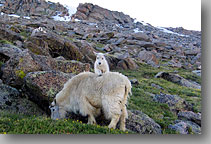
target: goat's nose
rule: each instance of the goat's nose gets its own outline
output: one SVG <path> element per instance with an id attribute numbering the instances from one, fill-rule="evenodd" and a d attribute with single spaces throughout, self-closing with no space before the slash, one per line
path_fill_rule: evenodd
<path id="1" fill-rule="evenodd" d="M 101 62 L 99 62 L 99 65 L 101 65 Z"/>

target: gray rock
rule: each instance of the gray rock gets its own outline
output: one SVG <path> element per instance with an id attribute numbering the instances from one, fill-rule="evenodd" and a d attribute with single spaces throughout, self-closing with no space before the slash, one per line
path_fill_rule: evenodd
<path id="1" fill-rule="evenodd" d="M 201 70 L 193 70 L 195 71 L 191 71 L 198 76 L 202 77 L 201 76 Z"/>
<path id="2" fill-rule="evenodd" d="M 162 103 L 168 104 L 169 108 L 173 111 L 175 111 L 185 109 L 190 109 L 189 105 L 186 102 L 186 101 L 177 95 L 172 95 L 161 93 L 159 94 L 155 94 L 155 97 L 154 95 L 153 100 L 157 102 Z"/>
<path id="3" fill-rule="evenodd" d="M 25 87 L 24 86 L 24 91 L 29 97 L 32 100 L 45 110 L 48 112 L 49 112 L 49 108 L 48 107 L 51 102 L 58 92 L 62 89 L 64 85 L 73 75 L 74 74 L 67 74 L 62 72 L 56 71 L 39 71 L 37 72 L 31 72 L 26 75 L 24 79 Z"/>
<path id="4" fill-rule="evenodd" d="M 178 119 L 182 120 L 191 121 L 201 126 L 201 113 L 197 113 L 197 114 L 191 111 L 180 111 L 178 114 Z"/>
<path id="5" fill-rule="evenodd" d="M 128 119 L 126 121 L 126 128 L 132 131 L 143 134 L 161 134 L 162 132 L 160 125 L 155 122 L 155 121 L 145 114 L 143 112 L 135 110 L 130 110 L 132 111 L 128 111 Z"/>
<path id="6" fill-rule="evenodd" d="M 193 88 L 197 89 L 201 89 L 201 85 L 195 82 L 190 81 L 182 77 L 177 74 L 170 73 L 166 72 L 160 72 L 156 74 L 155 77 L 156 78 L 162 78 L 166 80 L 170 81 L 174 83 L 176 83 L 182 86 Z"/>
<path id="7" fill-rule="evenodd" d="M 174 125 L 169 125 L 169 128 L 173 130 L 174 130 L 180 134 L 201 134 L 201 127 L 195 123 L 194 123 L 190 121 L 184 121 L 176 120 Z"/>
<path id="8" fill-rule="evenodd" d="M 37 105 L 26 98 L 24 98 L 18 90 L 14 88 L 4 84 L 0 82 L 0 110 L 7 111 L 15 113 L 21 113 L 29 115 L 45 115 L 45 112 L 40 109 Z"/>

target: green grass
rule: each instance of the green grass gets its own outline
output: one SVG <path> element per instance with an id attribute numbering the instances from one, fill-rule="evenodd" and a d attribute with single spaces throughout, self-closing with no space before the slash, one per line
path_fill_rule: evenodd
<path id="1" fill-rule="evenodd" d="M 4 39 L 2 39 L 1 41 L 0 39 L 0 43 L 3 44 L 8 44 L 13 45 L 11 42 Z"/>
<path id="2" fill-rule="evenodd" d="M 163 134 L 167 134 L 176 133 L 168 128 L 168 125 L 173 123 L 177 118 L 176 114 L 175 113 L 171 111 L 167 104 L 163 104 L 153 101 L 153 97 L 151 95 L 155 94 L 159 94 L 161 92 L 166 94 L 177 95 L 179 96 L 192 105 L 193 105 L 193 111 L 196 112 L 201 112 L 201 90 L 190 88 L 184 87 L 161 78 L 154 78 L 157 73 L 161 71 L 169 72 L 173 72 L 177 71 L 179 75 L 180 75 L 187 79 L 197 81 L 199 84 L 201 80 L 200 77 L 196 76 L 189 71 L 188 70 L 173 68 L 168 67 L 168 68 L 161 67 L 159 68 L 155 68 L 145 64 L 139 64 L 140 68 L 134 71 L 130 70 L 124 71 L 121 70 L 120 72 L 132 79 L 135 78 L 138 80 L 139 84 L 137 84 L 133 85 L 132 91 L 133 95 L 131 96 L 129 100 L 128 109 L 134 109 L 142 111 L 156 121 L 157 123 L 161 125 L 163 132 Z M 161 87 L 163 89 L 159 89 L 152 86 L 152 84 L 155 84 Z M 178 105 L 177 108 L 182 110 L 184 108 L 180 105 Z"/>
<path id="3" fill-rule="evenodd" d="M 83 123 L 79 121 L 74 121 L 70 119 L 57 120 L 53 120 L 47 117 L 43 117 L 39 116 L 40 117 L 34 116 L 30 116 L 19 114 L 14 114 L 7 112 L 2 112 L 1 110 L 0 115 L 0 134 L 123 134 L 132 133 L 130 132 L 124 132 L 117 129 L 109 129 L 108 127 L 96 125 L 90 125 Z"/>
<path id="4" fill-rule="evenodd" d="M 138 80 L 139 84 L 134 84 L 132 90 L 133 95 L 130 98 L 128 104 L 128 109 L 139 110 L 146 114 L 157 122 L 161 126 L 163 134 L 176 134 L 176 132 L 168 128 L 169 124 L 173 124 L 177 117 L 176 113 L 172 111 L 170 107 L 166 104 L 164 104 L 153 101 L 153 95 L 161 92 L 166 94 L 177 95 L 179 96 L 193 106 L 193 112 L 201 112 L 201 90 L 185 87 L 179 85 L 163 79 L 161 78 L 153 78 L 157 73 L 161 71 L 169 72 L 173 72 L 177 71 L 177 73 L 187 79 L 195 81 L 199 83 L 201 82 L 200 77 L 193 75 L 190 71 L 176 68 L 166 67 L 155 68 L 145 64 L 139 64 L 139 69 L 135 70 L 125 70 L 119 71 L 130 78 L 130 79 L 135 78 Z M 89 125 L 69 119 L 67 120 L 57 120 L 55 121 L 45 117 L 27 116 L 14 114 L 4 113 L 0 115 L 0 133 L 16 133 L 20 134 L 27 133 L 36 134 L 34 133 L 43 134 L 100 134 L 110 134 L 131 133 L 129 132 L 123 132 L 119 130 L 111 130 L 106 127 L 97 125 Z M 153 83 L 161 87 L 162 89 L 157 88 L 152 86 Z M 180 105 L 176 105 L 177 109 L 185 109 Z"/>

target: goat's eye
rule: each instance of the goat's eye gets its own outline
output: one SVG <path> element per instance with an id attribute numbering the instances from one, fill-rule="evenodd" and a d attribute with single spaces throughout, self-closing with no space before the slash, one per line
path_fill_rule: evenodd
<path id="1" fill-rule="evenodd" d="M 103 57 L 102 60 L 104 59 Z"/>

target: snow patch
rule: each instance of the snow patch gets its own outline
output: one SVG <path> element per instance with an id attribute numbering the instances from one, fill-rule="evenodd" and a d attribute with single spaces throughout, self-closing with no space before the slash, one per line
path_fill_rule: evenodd
<path id="1" fill-rule="evenodd" d="M 149 25 L 143 21 L 141 21 L 142 24 L 146 26 Z"/>
<path id="2" fill-rule="evenodd" d="M 68 11 L 68 16 L 62 16 L 64 17 L 59 16 L 63 13 L 61 12 L 56 12 L 59 13 L 55 16 L 52 16 L 52 18 L 56 21 L 70 21 L 71 20 L 71 16 L 76 13 L 77 10 L 76 7 L 72 7 L 67 5 L 64 5 L 65 9 L 66 7 Z"/>
<path id="3" fill-rule="evenodd" d="M 5 4 L 0 4 L 0 7 L 4 5 Z"/>
<path id="4" fill-rule="evenodd" d="M 2 11 L 0 15 L 4 15 L 4 13 Z"/>
<path id="5" fill-rule="evenodd" d="M 142 32 L 142 33 L 144 32 L 138 29 L 140 28 L 137 28 L 133 29 L 134 33 Z"/>
<path id="6" fill-rule="evenodd" d="M 174 32 L 162 27 L 157 27 L 157 28 L 166 33 L 174 34 L 179 36 L 186 37 L 190 37 L 187 35 L 185 35 Z"/>
<path id="7" fill-rule="evenodd" d="M 76 19 L 75 20 L 76 22 L 80 22 L 82 20 Z"/>
<path id="8" fill-rule="evenodd" d="M 20 16 L 15 14 L 9 14 L 8 16 L 19 18 L 20 18 Z"/>
<path id="9" fill-rule="evenodd" d="M 27 19 L 31 19 L 31 18 L 27 16 L 23 16 L 23 18 Z"/>
<path id="10" fill-rule="evenodd" d="M 96 23 L 87 23 L 91 26 L 96 26 L 98 24 Z"/>
<path id="11" fill-rule="evenodd" d="M 117 27 L 122 28 L 124 27 L 120 24 L 115 24 Z"/>

